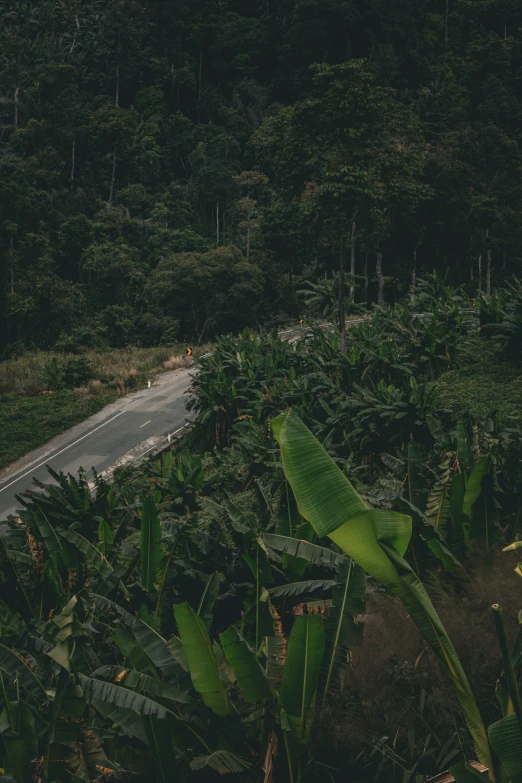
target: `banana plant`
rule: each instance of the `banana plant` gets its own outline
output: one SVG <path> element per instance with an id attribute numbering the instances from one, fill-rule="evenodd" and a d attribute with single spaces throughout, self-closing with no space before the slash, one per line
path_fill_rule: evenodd
<path id="1" fill-rule="evenodd" d="M 187 603 L 174 606 L 181 642 L 194 688 L 201 696 L 205 705 L 221 719 L 235 714 L 244 715 L 247 705 L 258 705 L 252 716 L 256 721 L 261 739 L 255 754 L 265 758 L 275 730 L 282 738 L 287 758 L 289 779 L 293 782 L 298 779 L 300 763 L 306 753 L 314 718 L 321 665 L 323 661 L 325 642 L 323 617 L 317 614 L 304 614 L 296 617 L 289 637 L 279 648 L 280 658 L 279 665 L 283 671 L 278 687 L 274 687 L 268 653 L 265 666 L 261 665 L 259 658 L 236 627 L 231 627 L 220 635 L 221 646 L 216 642 L 212 643 L 205 625 L 195 611 Z M 220 752 L 228 752 L 227 744 L 225 740 Z M 274 715 L 279 717 L 274 723 Z M 237 736 L 235 747 L 239 745 Z"/>
<path id="2" fill-rule="evenodd" d="M 161 458 L 145 463 L 143 469 L 150 483 L 162 491 L 163 501 L 172 504 L 172 509 L 184 514 L 197 510 L 197 494 L 204 482 L 205 472 L 200 459 L 189 452 L 182 451 L 175 453 L 168 451 Z"/>
<path id="3" fill-rule="evenodd" d="M 412 619 L 438 658 L 443 669 L 453 685 L 474 743 L 478 758 L 489 769 L 491 778 L 496 779 L 491 748 L 482 718 L 460 661 L 423 585 L 404 558 L 411 536 L 411 518 L 405 514 L 370 509 L 354 489 L 350 482 L 295 413 L 288 411 L 272 420 L 273 433 L 280 447 L 285 475 L 293 489 L 300 512 L 311 524 L 320 538 L 328 537 L 367 572 L 400 598 Z"/>
<path id="4" fill-rule="evenodd" d="M 479 430 L 477 425 L 473 425 L 471 439 L 464 421 L 458 420 L 456 431 L 456 437 L 450 449 L 445 449 L 440 465 L 437 479 L 431 488 L 427 501 L 426 515 L 433 526 L 448 544 L 453 546 L 456 552 L 463 554 L 472 541 L 482 540 L 488 550 L 493 541 L 499 538 L 501 531 L 498 524 L 498 516 L 500 489 L 497 473 L 497 460 L 493 451 L 481 455 L 479 440 Z"/>
<path id="5" fill-rule="evenodd" d="M 343 554 L 296 537 L 306 527 L 293 502 L 287 509 L 284 505 L 276 520 L 276 530 L 283 530 L 291 535 L 266 532 L 253 539 L 251 526 L 246 516 L 230 501 L 225 503 L 229 520 L 236 531 L 247 537 L 247 546 L 254 542 L 263 559 L 249 565 L 262 577 L 270 562 L 281 564 L 288 577 L 302 578 L 307 565 L 334 571 L 333 579 L 298 581 L 267 589 L 265 579 L 255 585 L 261 586 L 255 628 L 243 621 L 242 626 L 250 632 L 254 646 L 250 646 L 237 628 L 231 627 L 220 635 L 221 646 L 211 640 L 201 608 L 197 611 L 185 603 L 174 607 L 179 636 L 194 688 L 206 705 L 220 718 L 243 713 L 245 708 L 237 698 L 236 685 L 244 702 L 260 702 L 264 725 L 263 741 L 270 745 L 275 731 L 284 745 L 291 781 L 298 780 L 310 758 L 311 730 L 317 709 L 321 707 L 336 681 L 339 664 L 347 658 L 349 648 L 361 644 L 363 627 L 358 617 L 365 612 L 366 583 L 363 571 L 351 560 Z M 292 624 L 288 639 L 284 636 L 278 613 L 273 603 L 286 600 L 295 606 L 285 622 Z M 307 602 L 305 597 L 319 585 L 332 589 L 332 599 Z M 265 613 L 271 618 L 268 632 Z M 260 631 L 267 635 L 260 639 Z"/>
<path id="6" fill-rule="evenodd" d="M 522 614 L 519 618 L 520 628 L 513 650 L 510 651 L 504 625 L 502 608 L 496 604 L 491 607 L 504 667 L 496 687 L 496 695 L 503 717 L 489 726 L 487 731 L 494 757 L 495 769 L 499 781 L 506 783 L 522 783 L 522 702 L 518 680 L 518 674 L 522 668 Z M 467 764 L 459 764 L 449 770 L 451 777 L 447 779 L 457 783 L 472 783 L 477 779 L 485 781 L 493 777 L 486 767 L 478 768 L 476 763 L 471 762 Z M 503 551 L 508 551 L 518 548 L 514 545 L 510 545 Z"/>
<path id="7" fill-rule="evenodd" d="M 17 550 L 16 560 L 28 566 L 24 575 L 44 615 L 54 607 L 62 595 L 81 590 L 89 578 L 99 579 L 115 572 L 105 585 L 104 590 L 114 589 L 122 575 L 127 571 L 127 566 L 116 568 L 115 557 L 115 542 L 129 520 L 129 509 L 123 502 L 122 493 L 116 485 L 111 486 L 99 477 L 95 478 L 94 487 L 90 487 L 82 469 L 76 477 L 56 472 L 48 468 L 50 474 L 57 484 L 44 484 L 35 480 L 35 484 L 41 491 L 28 491 L 18 498 L 24 507 L 19 518 L 11 522 L 11 530 L 24 530 L 26 539 L 24 552 Z"/>
<path id="8" fill-rule="evenodd" d="M 0 765 L 6 780 L 12 779 L 19 783 L 31 783 L 36 779 L 50 782 L 64 779 L 75 780 L 88 780 L 100 776 L 103 771 L 111 775 L 120 769 L 119 764 L 110 762 L 97 735 L 92 730 L 92 716 L 88 715 L 87 703 L 74 673 L 73 653 L 85 647 L 89 632 L 78 597 L 74 596 L 46 622 L 33 618 L 25 622 L 17 615 L 12 614 L 5 604 L 0 605 L 0 713 L 2 717 L 0 733 Z"/>

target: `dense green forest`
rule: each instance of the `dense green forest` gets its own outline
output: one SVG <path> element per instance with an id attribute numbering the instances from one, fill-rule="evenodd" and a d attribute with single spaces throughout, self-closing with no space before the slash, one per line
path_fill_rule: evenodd
<path id="1" fill-rule="evenodd" d="M 485 291 L 517 270 L 520 259 L 522 68 L 522 8 L 516 0 L 260 0 L 151 0 L 147 3 L 134 0 L 0 0 L 0 68 L 2 88 L 0 150 L 0 348 L 5 358 L 32 349 L 149 345 L 176 338 L 200 341 L 247 326 L 274 325 L 303 314 L 299 291 L 326 275 L 332 287 L 340 275 L 348 309 L 355 302 L 395 300 L 422 271 L 449 270 L 454 282 Z"/>
<path id="2" fill-rule="evenodd" d="M 0 524 L 0 783 L 212 783 L 223 776 L 236 783 L 522 783 L 522 234 L 522 4 L 512 0 L 154 0 L 0 0 L 0 207 L 0 464 L 7 464 L 56 433 L 167 370 L 192 367 L 191 422 L 183 439 L 141 463 L 119 467 L 108 480 L 81 468 L 75 476 L 56 473 L 18 496 L 19 512 Z M 276 329 L 294 323 L 292 339 L 284 342 Z"/>
<path id="3" fill-rule="evenodd" d="M 312 327 L 293 345 L 268 332 L 218 338 L 213 353 L 200 358 L 190 404 L 197 417 L 187 437 L 159 458 L 117 470 L 112 481 L 51 473 L 54 480 L 20 496 L 20 516 L 0 525 L 0 774 L 6 783 L 33 783 L 217 781 L 221 775 L 239 783 L 423 783 L 450 768 L 438 781 L 519 783 L 522 778 L 522 605 L 520 547 L 522 484 L 522 287 L 474 301 L 436 276 L 420 280 L 413 301 L 376 309 L 374 317 L 347 330 L 345 355 L 339 352 L 341 333 Z"/>

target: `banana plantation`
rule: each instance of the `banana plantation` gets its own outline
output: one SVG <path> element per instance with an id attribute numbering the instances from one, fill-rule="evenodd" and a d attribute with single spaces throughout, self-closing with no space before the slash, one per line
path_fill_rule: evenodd
<path id="1" fill-rule="evenodd" d="M 339 333 L 307 321 L 297 342 L 285 342 L 271 332 L 218 338 L 213 354 L 200 360 L 189 404 L 196 417 L 188 435 L 173 449 L 139 467 L 119 468 L 111 485 L 98 476 L 93 489 L 83 471 L 76 476 L 52 473 L 53 484 L 37 486 L 19 498 L 24 510 L 0 528 L 0 780 L 12 783 L 102 781 L 161 783 L 227 780 L 245 783 L 420 783 L 436 781 L 519 783 L 522 779 L 522 565 L 517 566 L 522 506 L 522 396 L 518 381 L 522 367 L 522 288 L 516 280 L 509 288 L 474 300 L 435 275 L 421 281 L 405 303 L 375 308 L 368 318 L 346 330 L 346 353 L 339 352 Z"/>

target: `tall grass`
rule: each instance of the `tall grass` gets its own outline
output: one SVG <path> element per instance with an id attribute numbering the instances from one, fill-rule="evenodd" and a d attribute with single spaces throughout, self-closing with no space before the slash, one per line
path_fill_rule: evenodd
<path id="1" fill-rule="evenodd" d="M 80 355 L 90 363 L 93 378 L 82 387 L 53 390 L 49 388 L 49 374 L 45 369 L 53 358 L 62 366 L 79 359 L 78 355 L 38 352 L 27 354 L 21 357 L 0 362 L 0 470 L 34 449 L 46 443 L 57 434 L 82 421 L 122 395 L 144 387 L 149 379 L 153 381 L 160 373 L 188 366 L 185 357 L 185 346 L 112 349 L 105 351 L 87 351 Z M 194 348 L 194 358 L 209 351 L 210 345 Z"/>
<path id="2" fill-rule="evenodd" d="M 123 393 L 134 389 L 162 372 L 186 366 L 185 347 L 180 345 L 172 347 L 141 348 L 132 347 L 102 351 L 87 351 L 81 354 L 92 365 L 94 378 L 99 379 L 105 384 Z M 44 368 L 54 356 L 60 364 L 75 360 L 79 357 L 74 354 L 58 354 L 50 352 L 33 352 L 20 357 L 0 362 L 0 395 L 10 395 L 35 396 L 47 390 L 47 376 Z M 207 344 L 194 350 L 194 356 L 202 355 L 210 349 Z M 91 383 L 88 390 L 96 394 L 96 385 Z"/>

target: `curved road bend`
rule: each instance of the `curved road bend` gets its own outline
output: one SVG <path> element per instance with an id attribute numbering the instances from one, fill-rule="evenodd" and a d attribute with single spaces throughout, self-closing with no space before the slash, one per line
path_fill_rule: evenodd
<path id="1" fill-rule="evenodd" d="M 182 429 L 189 416 L 185 406 L 191 377 L 190 368 L 162 373 L 153 387 L 125 396 L 88 419 L 56 437 L 46 445 L 30 453 L 14 464 L 0 471 L 0 521 L 5 520 L 9 514 L 14 514 L 18 506 L 16 495 L 32 487 L 32 478 L 48 483 L 53 483 L 46 468 L 47 463 L 57 472 L 75 474 L 81 466 L 88 471 L 88 478 L 92 478 L 92 467 L 99 473 L 109 472 L 117 466 L 130 462 L 154 449 L 166 436 Z M 309 329 L 303 326 L 278 333 L 285 340 L 295 342 L 300 336 L 308 333 Z M 347 325 L 363 322 L 365 318 L 347 319 Z M 329 328 L 333 324 L 322 324 L 321 328 Z"/>
<path id="2" fill-rule="evenodd" d="M 152 387 L 123 397 L 90 418 L 58 436 L 44 446 L 30 453 L 14 464 L 0 472 L 0 521 L 4 520 L 19 507 L 15 496 L 30 488 L 34 477 L 48 483 L 52 481 L 46 468 L 47 464 L 57 472 L 76 473 L 81 466 L 90 472 L 87 477 L 92 478 L 92 467 L 100 474 L 142 456 L 161 442 L 170 433 L 174 433 L 183 427 L 189 417 L 186 407 L 187 395 L 191 380 L 190 369 L 183 369 L 163 373 Z"/>

